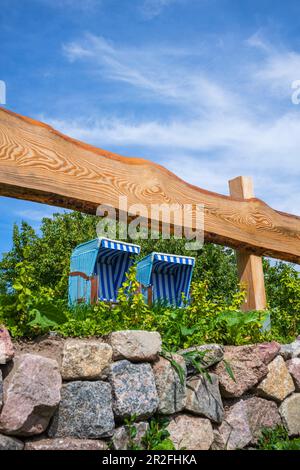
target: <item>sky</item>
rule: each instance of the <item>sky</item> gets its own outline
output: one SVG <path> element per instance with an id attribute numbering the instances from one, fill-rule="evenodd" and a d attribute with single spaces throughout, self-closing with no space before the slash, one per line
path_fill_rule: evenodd
<path id="1" fill-rule="evenodd" d="M 66 134 L 94 145 L 129 156 L 139 156 L 162 164 L 184 179 L 205 189 L 228 194 L 228 180 L 240 175 L 253 176 L 256 195 L 276 209 L 300 215 L 300 103 L 300 46 L 300 2 L 296 0 L 141 0 L 0 0 L 0 79 L 6 83 L 6 108 L 48 123 Z M 53 207 L 0 197 L 0 254 L 10 249 L 13 223 L 26 220 L 38 230 L 41 218 L 59 210 Z"/>

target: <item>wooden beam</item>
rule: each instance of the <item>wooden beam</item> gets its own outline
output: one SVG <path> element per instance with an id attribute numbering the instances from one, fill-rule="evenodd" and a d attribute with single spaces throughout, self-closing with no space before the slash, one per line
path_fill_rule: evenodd
<path id="1" fill-rule="evenodd" d="M 246 289 L 246 298 L 242 308 L 243 311 L 256 310 L 266 310 L 266 298 L 264 278 L 262 259 L 260 256 L 250 254 L 241 249 L 237 251 L 237 263 L 240 283 L 244 285 Z M 254 197 L 253 182 L 252 178 L 241 176 L 229 181 L 230 193 L 232 197 L 245 199 L 250 199 Z"/>
<path id="2" fill-rule="evenodd" d="M 251 253 L 266 255 L 300 264 L 300 218 L 273 210 L 261 200 L 254 198 L 247 200 L 221 195 L 201 189 L 185 182 L 163 167 L 147 160 L 123 157 L 72 139 L 62 134 L 45 124 L 0 108 L 0 195 L 19 198 L 59 206 L 95 214 L 98 204 L 109 204 L 118 209 L 119 196 L 127 196 L 129 205 L 137 203 L 146 205 L 166 203 L 193 204 L 203 204 L 205 208 L 204 232 L 206 241 L 227 245 L 239 249 L 246 249 Z"/>

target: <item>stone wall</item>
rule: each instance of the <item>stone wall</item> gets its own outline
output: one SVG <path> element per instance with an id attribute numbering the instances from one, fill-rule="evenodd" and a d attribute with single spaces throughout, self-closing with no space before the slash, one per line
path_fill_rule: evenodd
<path id="1" fill-rule="evenodd" d="M 27 450 L 71 449 L 103 450 L 108 448 L 125 449 L 128 444 L 128 428 L 124 423 L 126 419 L 135 416 L 137 433 L 134 441 L 140 442 L 148 427 L 148 418 L 158 414 L 170 416 L 168 429 L 176 448 L 190 450 L 254 448 L 264 427 L 273 428 L 280 424 L 285 426 L 290 436 L 300 435 L 300 337 L 290 345 L 280 345 L 275 342 L 249 346 L 223 347 L 219 345 L 203 345 L 173 354 L 173 358 L 181 367 L 181 378 L 168 359 L 161 356 L 161 338 L 157 332 L 134 331 L 113 332 L 107 340 L 97 338 L 81 339 L 63 339 L 53 334 L 33 341 L 12 343 L 7 330 L 1 328 L 0 336 L 0 449 Z M 191 357 L 192 351 L 198 351 L 202 358 L 203 369 L 200 374 Z M 228 368 L 228 363 L 233 374 L 234 380 Z"/>

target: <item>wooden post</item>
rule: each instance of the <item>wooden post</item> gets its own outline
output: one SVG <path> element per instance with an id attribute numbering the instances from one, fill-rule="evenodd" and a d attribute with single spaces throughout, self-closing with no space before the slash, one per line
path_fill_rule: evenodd
<path id="1" fill-rule="evenodd" d="M 148 305 L 151 307 L 153 303 L 153 290 L 152 286 L 149 286 L 147 289 L 148 301 Z"/>
<path id="2" fill-rule="evenodd" d="M 245 302 L 242 307 L 242 311 L 257 310 L 266 310 L 266 298 L 264 278 L 262 259 L 260 256 L 254 255 L 240 248 L 237 252 L 237 257 L 238 271 L 240 282 L 245 285 L 247 294 Z M 241 176 L 229 181 L 230 196 L 242 199 L 250 199 L 254 197 L 253 180 L 249 177 Z"/>

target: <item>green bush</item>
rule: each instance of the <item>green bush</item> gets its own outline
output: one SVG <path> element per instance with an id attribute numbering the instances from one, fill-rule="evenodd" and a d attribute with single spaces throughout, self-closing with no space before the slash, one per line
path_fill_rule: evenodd
<path id="1" fill-rule="evenodd" d="M 258 443 L 258 450 L 300 450 L 300 438 L 290 438 L 285 428 L 281 426 L 276 427 L 278 428 L 272 429 L 264 429 Z"/>
<path id="2" fill-rule="evenodd" d="M 24 249 L 26 249 L 26 258 L 33 268 L 34 273 L 27 287 L 33 290 L 41 288 L 52 289 L 56 298 L 62 298 L 67 299 L 68 275 L 72 250 L 79 244 L 97 237 L 96 230 L 97 217 L 76 212 L 55 214 L 51 218 L 43 218 L 39 236 L 28 223 L 22 222 L 21 226 L 14 225 L 13 236 L 13 247 L 8 253 L 4 253 L 0 263 L 0 294 L 10 293 L 16 277 L 16 265 L 24 260 Z M 209 282 L 212 295 L 219 295 L 226 299 L 230 299 L 233 293 L 238 290 L 235 257 L 233 250 L 210 244 L 206 244 L 201 251 L 191 252 L 185 249 L 185 240 L 177 240 L 173 238 L 166 240 L 160 238 L 156 240 L 142 240 L 134 241 L 141 245 L 141 258 L 153 251 L 158 251 L 184 255 L 191 255 L 196 257 L 196 262 L 193 279 Z"/>
<path id="3" fill-rule="evenodd" d="M 247 344 L 265 340 L 276 339 L 283 342 L 293 340 L 300 332 L 300 281 L 299 274 L 292 265 L 285 263 L 272 264 L 264 259 L 265 275 L 272 329 L 264 333 L 263 328 L 267 312 L 240 312 L 240 306 L 245 297 L 237 282 L 236 263 L 234 251 L 207 243 L 200 252 L 193 253 L 185 251 L 184 240 L 140 240 L 143 257 L 152 251 L 171 252 L 177 254 L 195 255 L 196 261 L 191 291 L 192 302 L 181 309 L 157 303 L 150 308 L 144 302 L 142 295 L 137 293 L 137 284 L 132 271 L 119 293 L 119 303 L 115 307 L 100 301 L 95 306 L 81 305 L 69 308 L 67 304 L 67 290 L 70 255 L 76 245 L 96 236 L 95 232 L 96 218 L 75 212 L 54 215 L 52 219 L 44 218 L 39 237 L 28 224 L 22 223 L 21 228 L 14 227 L 12 250 L 4 255 L 0 263 L 0 323 L 4 323 L 14 336 L 33 336 L 52 330 L 67 336 L 107 335 L 113 330 L 128 329 L 141 329 L 159 331 L 163 338 L 165 350 L 170 351 L 202 343 L 215 342 L 226 344 Z"/>
<path id="4" fill-rule="evenodd" d="M 283 340 L 288 341 L 293 339 L 300 333 L 300 281 L 299 272 L 290 264 L 281 262 L 274 266 L 267 266 L 265 270 L 266 286 L 269 303 L 272 314 L 272 331 L 274 336 L 279 340 Z"/>
<path id="5" fill-rule="evenodd" d="M 258 341 L 264 339 L 264 334 L 261 330 L 265 314 L 261 312 L 250 312 L 243 315 L 237 310 L 244 297 L 244 293 L 234 293 L 231 303 L 227 303 L 218 296 L 215 300 L 208 298 L 208 283 L 200 281 L 192 283 L 192 302 L 183 308 L 172 307 L 160 304 L 156 304 L 151 308 L 145 303 L 142 294 L 138 293 L 138 284 L 135 277 L 135 269 L 131 268 L 126 280 L 119 292 L 117 305 L 100 302 L 92 306 L 83 304 L 69 308 L 65 301 L 55 299 L 52 292 L 42 289 L 35 295 L 25 286 L 27 278 L 16 278 L 18 293 L 10 296 L 12 303 L 0 304 L 0 322 L 5 323 L 14 336 L 33 336 L 53 330 L 65 336 L 100 336 L 107 335 L 112 331 L 126 329 L 140 329 L 152 331 L 159 331 L 162 336 L 164 348 L 168 351 L 174 351 L 194 345 L 210 342 L 220 342 L 224 344 L 243 344 L 249 341 Z M 22 296 L 22 302 L 18 299 Z M 24 267 L 25 260 L 21 265 Z"/>

